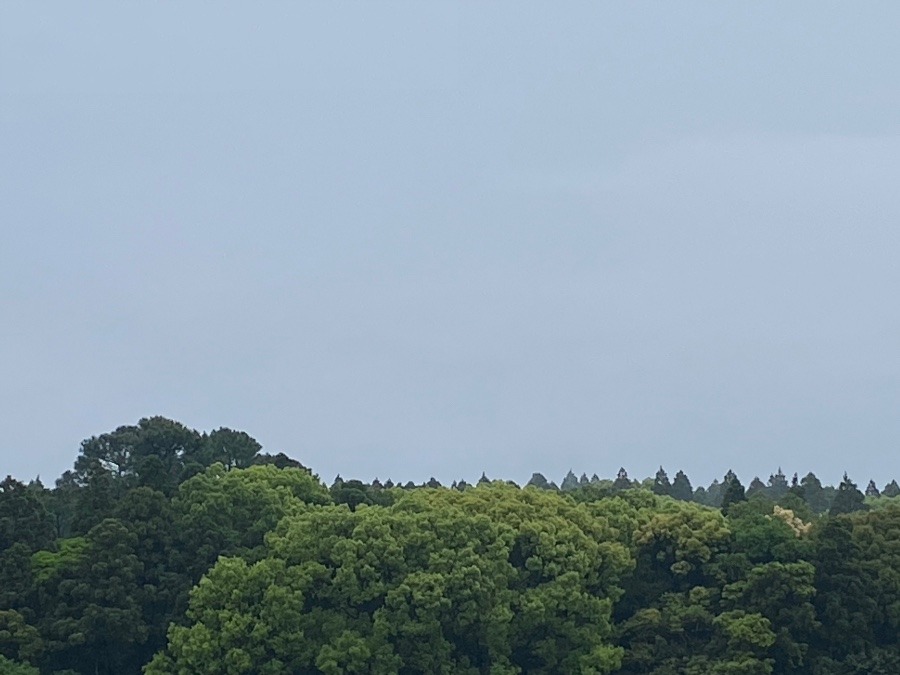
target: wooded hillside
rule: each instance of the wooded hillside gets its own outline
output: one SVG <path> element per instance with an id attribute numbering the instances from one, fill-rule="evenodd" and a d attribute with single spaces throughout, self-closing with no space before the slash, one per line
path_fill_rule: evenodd
<path id="1" fill-rule="evenodd" d="M 710 486 L 694 488 L 681 470 L 671 482 L 665 471 L 636 482 L 622 468 L 610 479 L 570 473 L 557 485 L 537 473 L 525 487 L 483 476 L 474 486 L 461 480 L 446 488 L 433 479 L 419 485 L 337 478 L 329 487 L 294 458 L 268 454 L 246 433 L 223 429 L 204 434 L 158 416 L 83 441 L 74 465 L 52 488 L 7 477 L 0 485 L 0 675 L 35 673 L 147 674 L 432 673 L 780 674 L 784 673 L 897 675 L 900 669 L 900 491 L 895 480 L 861 491 L 848 476 L 836 487 L 822 485 L 814 474 L 788 478 L 780 471 L 746 486 L 729 470 Z"/>

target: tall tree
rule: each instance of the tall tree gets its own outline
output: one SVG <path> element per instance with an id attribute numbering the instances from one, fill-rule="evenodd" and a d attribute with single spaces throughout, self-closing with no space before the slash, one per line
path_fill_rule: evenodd
<path id="1" fill-rule="evenodd" d="M 675 478 L 672 484 L 671 496 L 676 499 L 682 501 L 691 501 L 693 498 L 693 489 L 688 477 L 683 471 L 679 470 L 676 474 Z"/>
<path id="2" fill-rule="evenodd" d="M 877 497 L 881 494 L 876 485 L 874 480 L 870 480 L 865 491 L 865 497 Z"/>
<path id="3" fill-rule="evenodd" d="M 829 512 L 831 516 L 849 513 L 861 510 L 866 510 L 865 497 L 854 482 L 845 473 L 837 491 Z"/>
<path id="4" fill-rule="evenodd" d="M 828 510 L 830 504 L 821 482 L 811 471 L 801 481 L 801 485 L 804 491 L 805 498 L 811 509 L 816 513 L 823 513 Z"/>
<path id="5" fill-rule="evenodd" d="M 729 470 L 726 474 L 723 481 L 724 491 L 721 507 L 724 513 L 731 505 L 746 500 L 745 489 L 737 476 L 733 471 Z"/>
<path id="6" fill-rule="evenodd" d="M 32 551 L 49 546 L 54 539 L 55 531 L 52 518 L 45 504 L 47 496 L 41 484 L 27 485 L 8 476 L 0 484 L 0 552 L 16 543 L 26 544 Z"/>
<path id="7" fill-rule="evenodd" d="M 788 491 L 790 486 L 785 475 L 780 466 L 776 473 L 769 477 L 767 489 L 769 498 L 774 501 L 778 501 Z"/>
<path id="8" fill-rule="evenodd" d="M 616 490 L 624 490 L 631 489 L 633 486 L 629 478 L 626 470 L 623 467 L 618 470 L 617 476 L 613 484 L 613 488 Z"/>
<path id="9" fill-rule="evenodd" d="M 535 472 L 533 473 L 531 478 L 525 486 L 532 486 L 541 489 L 550 489 L 549 482 L 543 474 Z"/>
<path id="10" fill-rule="evenodd" d="M 882 492 L 883 496 L 892 498 L 895 497 L 900 496 L 900 486 L 895 479 L 893 480 L 885 486 Z"/>
<path id="11" fill-rule="evenodd" d="M 564 478 L 559 488 L 564 491 L 569 491 L 577 489 L 579 486 L 579 482 L 577 477 L 571 469 L 570 469 Z"/>
<path id="12" fill-rule="evenodd" d="M 672 491 L 672 486 L 667 474 L 662 466 L 660 466 L 654 477 L 652 489 L 653 492 L 658 495 L 671 495 Z"/>
<path id="13" fill-rule="evenodd" d="M 204 434 L 200 442 L 199 453 L 203 466 L 209 466 L 216 462 L 223 464 L 226 469 L 239 468 L 246 468 L 254 464 L 262 448 L 258 442 L 246 433 L 241 431 L 236 431 L 223 427 L 208 434 Z"/>
<path id="14" fill-rule="evenodd" d="M 767 489 L 766 484 L 762 482 L 758 476 L 755 476 L 748 486 L 746 492 L 746 496 L 749 498 L 756 494 L 765 494 Z"/>

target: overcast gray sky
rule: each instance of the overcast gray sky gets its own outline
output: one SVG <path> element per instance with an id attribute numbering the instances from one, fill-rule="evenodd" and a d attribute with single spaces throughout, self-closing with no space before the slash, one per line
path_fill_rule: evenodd
<path id="1" fill-rule="evenodd" d="M 610 477 L 623 464 L 634 478 L 684 468 L 697 485 L 734 468 L 745 482 L 781 467 L 836 482 L 845 469 L 859 482 L 900 477 L 900 3 L 754 2 L 739 3 L 315 2 L 3 2 L 0 21 L 0 473 L 52 481 L 74 461 L 81 439 L 159 413 L 203 430 L 226 426 L 250 432 L 271 452 L 286 451 L 322 475 L 403 480 L 502 477 L 524 482 L 536 470 L 558 480 L 569 468 Z"/>

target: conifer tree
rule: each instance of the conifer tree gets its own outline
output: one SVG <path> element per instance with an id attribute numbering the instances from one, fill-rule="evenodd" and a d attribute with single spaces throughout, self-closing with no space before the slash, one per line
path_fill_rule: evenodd
<path id="1" fill-rule="evenodd" d="M 666 472 L 661 465 L 654 478 L 652 490 L 655 494 L 662 495 L 671 495 L 672 491 L 672 486 Z"/>
<path id="2" fill-rule="evenodd" d="M 839 486 L 833 502 L 830 509 L 829 514 L 833 516 L 868 509 L 868 507 L 865 503 L 863 494 L 858 488 L 856 484 L 845 473 Z"/>
<path id="3" fill-rule="evenodd" d="M 631 482 L 628 477 L 627 471 L 622 466 L 618 472 L 617 477 L 613 483 L 613 488 L 617 490 L 623 490 L 630 489 L 632 486 Z"/>
<path id="4" fill-rule="evenodd" d="M 549 483 L 544 475 L 540 473 L 537 472 L 533 473 L 531 478 L 525 486 L 532 486 L 536 487 L 540 489 L 549 489 Z"/>
<path id="5" fill-rule="evenodd" d="M 693 497 L 693 489 L 688 477 L 683 471 L 679 470 L 676 474 L 675 478 L 672 484 L 670 495 L 674 498 L 683 501 L 692 501 Z"/>
<path id="6" fill-rule="evenodd" d="M 563 480 L 561 484 L 561 489 L 564 491 L 570 491 L 575 489 L 579 486 L 578 479 L 571 469 L 569 470 Z"/>
<path id="7" fill-rule="evenodd" d="M 735 473 L 730 470 L 725 475 L 723 483 L 725 487 L 721 507 L 723 511 L 727 511 L 728 507 L 735 503 L 746 500 L 745 489 Z"/>

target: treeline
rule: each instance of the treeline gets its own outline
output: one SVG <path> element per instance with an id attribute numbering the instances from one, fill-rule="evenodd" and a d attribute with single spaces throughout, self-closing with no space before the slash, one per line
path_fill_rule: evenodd
<path id="1" fill-rule="evenodd" d="M 744 486 L 733 472 L 696 490 L 682 471 L 671 482 L 662 467 L 654 477 L 634 482 L 622 468 L 613 480 L 569 473 L 558 486 L 536 473 L 525 487 L 483 476 L 472 486 L 461 480 L 443 488 L 434 478 L 420 485 L 336 478 L 330 486 L 285 454 L 269 455 L 246 433 L 225 429 L 203 434 L 157 416 L 83 441 L 74 466 L 50 488 L 9 478 L 0 483 L 0 674 L 111 674 L 364 673 L 605 673 L 675 675 L 808 673 L 812 675 L 900 673 L 900 494 L 895 481 L 861 491 L 847 475 L 837 487 L 823 485 L 813 474 L 789 479 L 780 471 Z"/>
<path id="2" fill-rule="evenodd" d="M 655 494 L 669 496 L 682 501 L 691 501 L 718 508 L 746 498 L 765 498 L 777 504 L 795 509 L 802 513 L 822 514 L 828 512 L 833 515 L 865 509 L 883 504 L 881 497 L 890 498 L 900 496 L 900 486 L 894 478 L 879 490 L 874 480 L 870 480 L 864 492 L 845 474 L 840 486 L 823 485 L 813 472 L 809 472 L 800 480 L 796 472 L 789 481 L 780 468 L 764 482 L 756 475 L 745 489 L 736 473 L 728 470 L 721 481 L 716 479 L 707 487 L 700 486 L 695 490 L 686 474 L 679 470 L 672 482 L 661 466 L 653 478 L 647 478 L 641 481 L 630 480 L 625 469 L 620 468 L 615 479 L 601 479 L 595 474 L 589 479 L 585 473 L 579 478 L 570 470 L 559 487 L 539 473 L 535 473 L 526 485 L 552 490 L 573 491 L 586 489 L 596 494 L 609 494 L 620 490 L 644 488 Z"/>

